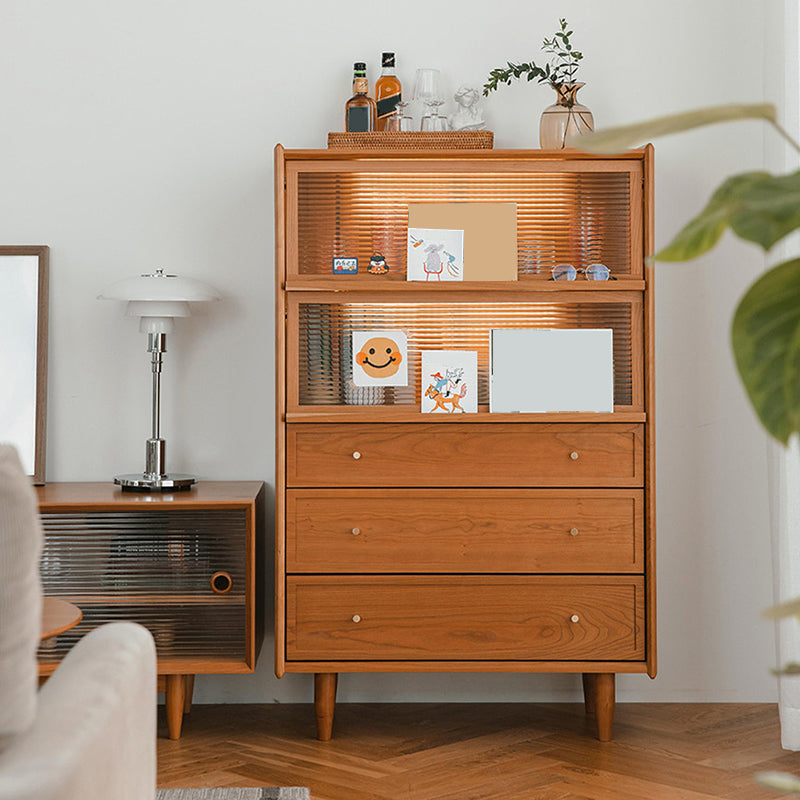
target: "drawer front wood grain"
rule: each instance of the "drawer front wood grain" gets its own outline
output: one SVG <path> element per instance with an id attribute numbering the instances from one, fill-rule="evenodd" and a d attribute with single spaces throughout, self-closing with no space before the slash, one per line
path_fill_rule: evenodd
<path id="1" fill-rule="evenodd" d="M 632 573 L 643 572 L 643 491 L 634 489 L 505 490 L 301 489 L 287 491 L 287 568 L 289 572 L 324 573 Z"/>
<path id="2" fill-rule="evenodd" d="M 287 486 L 292 487 L 429 487 L 438 486 L 533 487 L 542 486 L 639 487 L 643 485 L 643 449 L 642 426 L 635 424 L 484 423 L 436 425 L 438 424 L 297 424 L 286 426 Z"/>
<path id="3" fill-rule="evenodd" d="M 287 580 L 287 658 L 291 660 L 386 660 L 390 659 L 453 660 L 643 660 L 645 651 L 644 580 L 640 577 L 599 576 L 576 578 L 565 576 L 518 577 L 354 577 L 290 576 Z"/>

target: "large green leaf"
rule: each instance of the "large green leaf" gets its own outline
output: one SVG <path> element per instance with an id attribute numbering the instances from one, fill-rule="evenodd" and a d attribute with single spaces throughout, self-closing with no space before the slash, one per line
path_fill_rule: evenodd
<path id="1" fill-rule="evenodd" d="M 728 104 L 702 109 L 663 116 L 644 122 L 607 129 L 570 138 L 568 145 L 592 152 L 611 154 L 620 152 L 640 145 L 660 136 L 676 133 L 711 124 L 750 118 L 760 118 L 776 123 L 776 112 L 773 104 Z"/>
<path id="2" fill-rule="evenodd" d="M 739 237 L 756 243 L 766 250 L 770 249 L 775 243 L 800 226 L 800 172 L 776 177 L 764 172 L 751 172 L 733 176 L 726 180 L 715 192 L 707 205 L 699 215 L 690 221 L 654 259 L 664 261 L 685 261 L 696 257 L 712 249 L 728 225 Z"/>
<path id="3" fill-rule="evenodd" d="M 735 175 L 725 181 L 714 193 L 703 211 L 688 223 L 663 250 L 653 256 L 653 260 L 668 261 L 685 261 L 699 256 L 713 248 L 730 222 L 732 216 L 737 209 L 741 197 L 747 188 L 768 174 L 760 172 Z"/>
<path id="4" fill-rule="evenodd" d="M 793 259 L 771 269 L 753 284 L 739 303 L 734 316 L 732 328 L 732 345 L 737 366 L 751 402 L 759 418 L 769 433 L 785 445 L 793 432 L 800 431 L 800 259 Z"/>

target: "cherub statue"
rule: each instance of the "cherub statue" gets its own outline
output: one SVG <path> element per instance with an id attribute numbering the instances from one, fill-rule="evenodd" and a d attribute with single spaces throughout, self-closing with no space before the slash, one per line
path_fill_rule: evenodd
<path id="1" fill-rule="evenodd" d="M 457 111 L 449 117 L 450 129 L 455 130 L 481 130 L 485 128 L 485 121 L 482 116 L 482 111 L 479 103 L 480 93 L 478 89 L 464 85 L 462 85 L 454 95 L 454 99 L 459 107 Z"/>

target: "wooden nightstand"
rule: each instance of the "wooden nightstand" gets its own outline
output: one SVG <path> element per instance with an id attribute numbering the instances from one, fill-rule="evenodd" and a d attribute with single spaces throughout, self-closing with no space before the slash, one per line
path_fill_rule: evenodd
<path id="1" fill-rule="evenodd" d="M 252 673 L 263 638 L 263 587 L 264 487 L 262 482 L 201 482 L 189 491 L 162 494 L 126 492 L 110 483 L 56 483 L 36 488 L 46 538 L 41 567 L 44 593 L 76 603 L 85 614 L 79 625 L 42 646 L 39 653 L 40 676 L 49 676 L 76 641 L 89 630 L 107 622 L 124 619 L 141 623 L 153 633 L 158 653 L 159 691 L 165 691 L 169 738 L 180 738 L 183 713 L 189 710 L 195 673 Z"/>

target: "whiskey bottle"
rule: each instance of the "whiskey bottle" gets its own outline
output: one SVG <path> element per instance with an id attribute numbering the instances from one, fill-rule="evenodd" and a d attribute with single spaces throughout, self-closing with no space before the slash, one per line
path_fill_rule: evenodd
<path id="1" fill-rule="evenodd" d="M 395 111 L 397 105 L 401 100 L 401 84 L 395 73 L 395 53 L 385 51 L 382 55 L 382 72 L 375 85 L 375 95 L 377 114 L 377 131 L 385 130 L 387 120 Z"/>
<path id="2" fill-rule="evenodd" d="M 374 100 L 368 96 L 368 83 L 366 75 L 366 63 L 357 61 L 354 65 L 353 96 L 346 102 L 346 111 L 345 130 L 349 132 L 365 132 L 375 130 L 376 108 Z"/>

